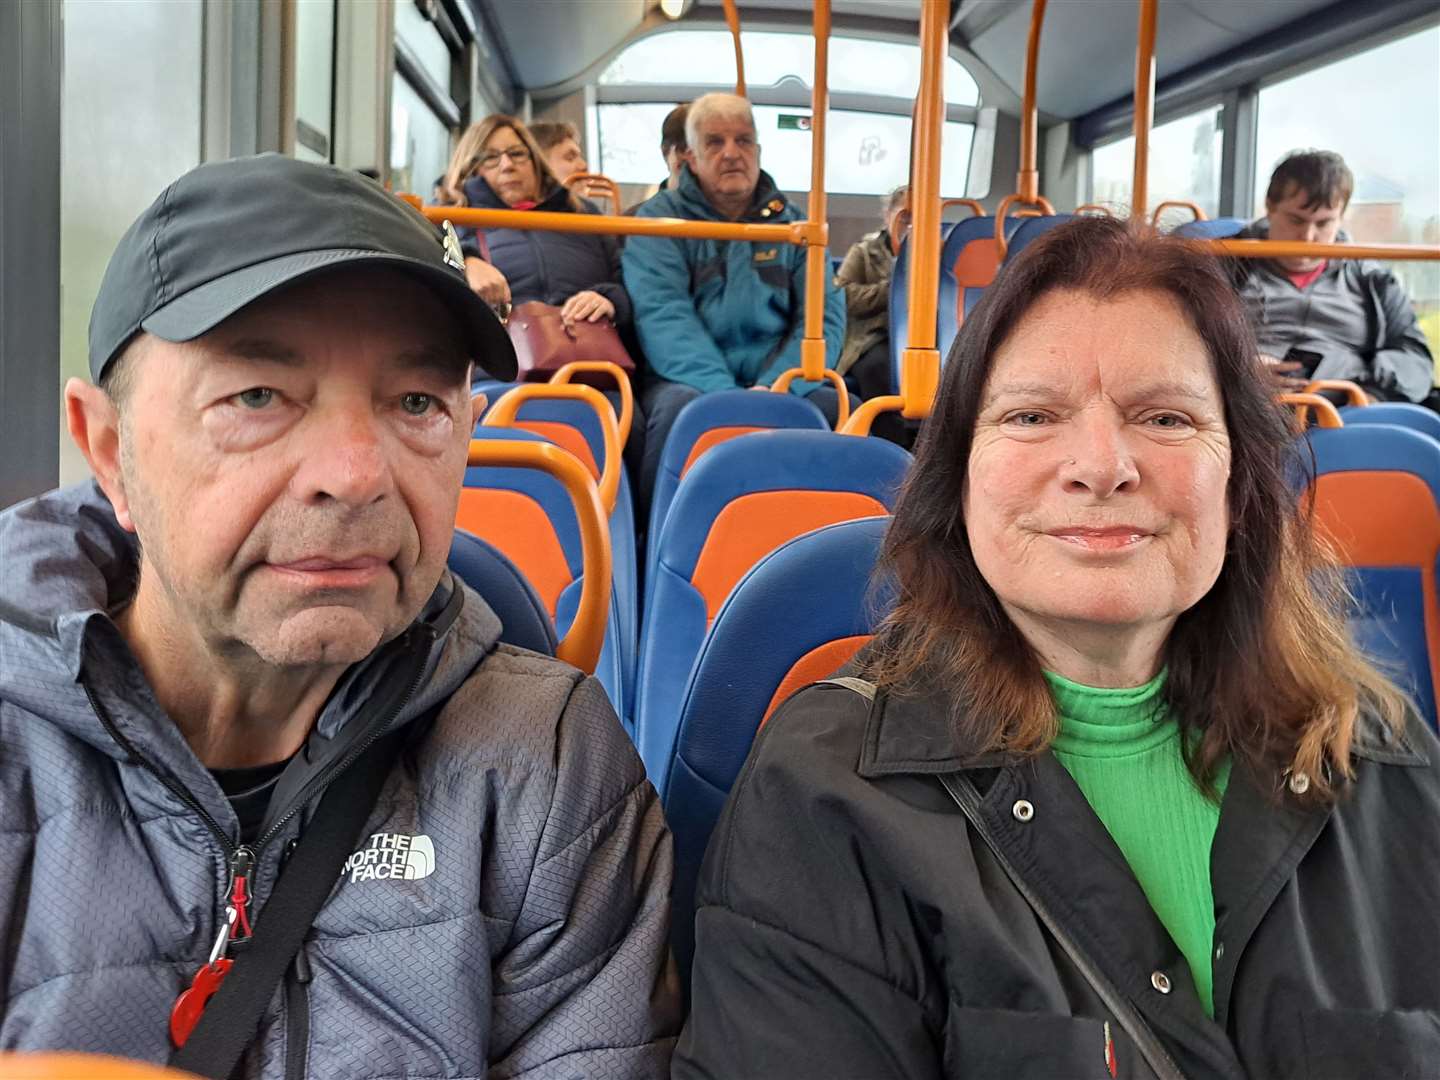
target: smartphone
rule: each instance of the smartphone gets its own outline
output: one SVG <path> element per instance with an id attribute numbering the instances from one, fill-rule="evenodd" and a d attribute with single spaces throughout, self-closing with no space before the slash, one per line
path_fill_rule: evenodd
<path id="1" fill-rule="evenodd" d="M 1292 347 L 1288 351 L 1283 358 L 1285 362 L 1299 363 L 1302 367 L 1293 375 L 1307 378 L 1311 378 L 1323 358 L 1322 354 L 1308 350 Z"/>

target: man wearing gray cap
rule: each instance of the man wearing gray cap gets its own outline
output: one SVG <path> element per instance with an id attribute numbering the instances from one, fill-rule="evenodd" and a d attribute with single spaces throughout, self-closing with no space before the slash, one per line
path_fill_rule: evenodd
<path id="1" fill-rule="evenodd" d="M 71 1049 L 164 1062 L 210 1077 L 665 1077 L 680 1010 L 666 946 L 671 849 L 655 795 L 599 684 L 558 661 L 499 644 L 500 624 L 483 600 L 445 570 L 476 406 L 468 395 L 473 364 L 504 380 L 516 369 L 506 332 L 466 285 L 457 242 L 362 176 L 271 155 L 203 166 L 177 180 L 129 229 L 112 257 L 91 317 L 91 384 L 73 379 L 64 392 L 69 427 L 95 478 L 0 513 L 0 1050 Z"/>

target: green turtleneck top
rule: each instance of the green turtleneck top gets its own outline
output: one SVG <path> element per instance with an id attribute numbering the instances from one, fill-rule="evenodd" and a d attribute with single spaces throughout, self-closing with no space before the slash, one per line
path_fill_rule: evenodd
<path id="1" fill-rule="evenodd" d="M 1183 763 L 1178 725 L 1164 713 L 1161 693 L 1166 675 L 1162 673 L 1139 688 L 1103 689 L 1081 685 L 1049 672 L 1045 673 L 1057 705 L 1061 728 L 1052 748 L 1122 852 L 1155 913 L 1188 962 L 1194 984 L 1207 1013 L 1213 1016 L 1213 978 L 1211 952 L 1215 922 L 1209 855 L 1221 808 L 1200 791 Z M 1227 763 L 1215 780 L 1223 795 L 1229 772 Z"/>

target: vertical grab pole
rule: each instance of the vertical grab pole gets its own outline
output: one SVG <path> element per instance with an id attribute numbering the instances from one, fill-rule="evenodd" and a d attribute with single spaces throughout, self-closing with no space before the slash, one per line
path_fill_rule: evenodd
<path id="1" fill-rule="evenodd" d="M 909 341 L 902 353 L 901 376 L 902 415 L 908 419 L 920 419 L 929 415 L 939 378 L 940 359 L 936 346 L 939 255 L 941 142 L 943 117 L 943 74 L 948 34 L 948 0 L 922 0 L 920 21 L 921 69 L 918 105 L 912 135 L 911 227 L 908 246 L 910 262 L 909 311 Z"/>
<path id="2" fill-rule="evenodd" d="M 1033 0 L 1028 42 L 1021 114 L 1020 165 L 1016 189 L 1023 203 L 1034 203 L 1039 194 L 1038 159 L 1038 111 L 1036 91 L 1039 47 L 1047 0 Z"/>
<path id="3" fill-rule="evenodd" d="M 735 94 L 742 97 L 746 96 L 746 87 L 739 15 L 735 0 L 724 0 L 724 15 L 732 36 L 735 56 L 736 74 Z"/>
<path id="4" fill-rule="evenodd" d="M 1135 221 L 1144 220 L 1148 203 L 1148 165 L 1149 139 L 1154 117 L 1154 100 L 1156 73 L 1154 56 L 1157 27 L 1157 14 L 1158 0 L 1140 0 L 1135 74 L 1133 131 L 1134 135 L 1134 166 L 1132 187 L 1131 216 Z"/>
<path id="5" fill-rule="evenodd" d="M 825 140 L 828 105 L 828 47 L 830 32 L 830 0 L 815 0 L 813 13 L 814 63 L 811 128 L 812 148 L 811 187 L 809 195 L 806 246 L 806 284 L 804 334 L 801 351 L 802 378 L 810 382 L 824 379 L 826 352 L 824 336 L 825 289 L 829 275 L 827 261 L 828 228 L 825 183 Z"/>

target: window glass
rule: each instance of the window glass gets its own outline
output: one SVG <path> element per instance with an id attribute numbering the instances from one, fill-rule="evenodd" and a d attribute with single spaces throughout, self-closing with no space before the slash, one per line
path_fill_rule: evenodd
<path id="1" fill-rule="evenodd" d="M 733 88 L 735 77 L 733 42 L 727 30 L 675 30 L 651 35 L 626 48 L 600 77 L 599 84 L 686 84 Z M 912 98 L 918 94 L 920 58 L 918 45 L 833 36 L 830 42 L 829 90 Z M 814 58 L 813 39 L 801 34 L 746 30 L 742 35 L 747 85 L 751 87 L 772 86 L 787 80 L 808 88 L 813 75 Z M 945 97 L 949 104 L 976 105 L 980 101 L 976 82 L 958 61 L 947 57 L 945 68 Z"/>
<path id="2" fill-rule="evenodd" d="M 451 56 L 448 46 L 439 31 L 421 11 L 413 0 L 398 0 L 395 6 L 395 35 L 405 43 L 424 69 L 434 80 L 438 86 L 449 88 L 451 80 Z"/>
<path id="3" fill-rule="evenodd" d="M 332 156 L 333 84 L 336 10 L 334 0 L 310 0 L 296 7 L 295 20 L 296 58 L 294 95 L 296 116 L 295 155 L 302 160 L 328 162 Z"/>
<path id="4" fill-rule="evenodd" d="M 1168 200 L 1186 200 L 1196 203 L 1208 217 L 1218 217 L 1222 150 L 1221 110 L 1217 105 L 1154 127 L 1150 135 L 1148 168 L 1149 210 Z M 1130 136 L 1094 149 L 1091 157 L 1093 201 L 1129 213 L 1133 185 L 1134 137 Z M 1188 210 L 1178 209 L 1162 214 L 1161 227 L 1169 227 L 1194 217 Z"/>
<path id="5" fill-rule="evenodd" d="M 450 134 L 445 124 L 430 108 L 404 77 L 397 73 L 393 78 L 390 159 L 391 184 L 394 191 L 418 194 L 428 201 L 432 198 L 434 189 L 448 164 L 450 152 Z"/>
<path id="6" fill-rule="evenodd" d="M 1342 154 L 1355 177 L 1356 187 L 1345 217 L 1345 228 L 1354 240 L 1378 243 L 1440 243 L 1440 158 L 1434 134 L 1440 130 L 1440 80 L 1436 76 L 1436 60 L 1440 53 L 1440 26 L 1431 28 L 1262 89 L 1259 96 L 1254 213 L 1262 216 L 1271 171 L 1291 151 L 1304 148 L 1328 149 Z M 1390 265 L 1410 293 L 1434 353 L 1440 358 L 1440 264 L 1429 262 L 1397 262 Z"/>
<path id="7" fill-rule="evenodd" d="M 832 193 L 882 194 L 906 182 L 909 173 L 910 117 L 856 111 L 830 110 L 826 142 L 826 189 Z M 654 183 L 665 177 L 665 167 L 659 151 L 661 123 L 673 106 L 669 103 L 602 104 L 598 107 L 601 171 L 620 183 Z M 811 143 L 809 110 L 764 105 L 754 107 L 761 150 L 761 165 L 784 191 L 807 191 L 810 187 Z M 946 122 L 943 137 L 941 189 L 948 198 L 964 195 L 974 129 L 969 123 Z"/>

